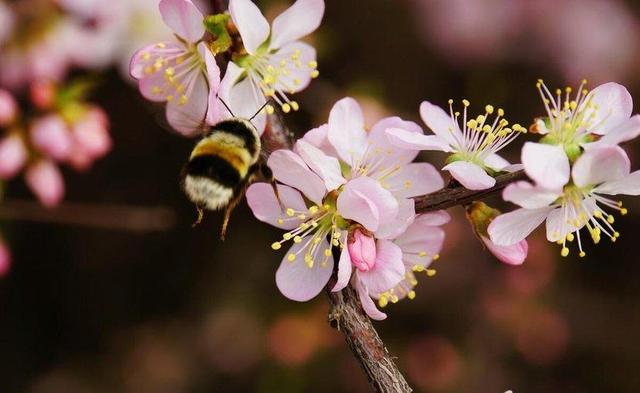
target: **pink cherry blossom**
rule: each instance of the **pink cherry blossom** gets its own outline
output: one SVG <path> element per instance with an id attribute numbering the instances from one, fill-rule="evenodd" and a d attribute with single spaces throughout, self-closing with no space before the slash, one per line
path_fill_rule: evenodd
<path id="1" fill-rule="evenodd" d="M 56 114 L 50 114 L 33 121 L 30 128 L 30 134 L 33 145 L 42 153 L 56 160 L 61 161 L 66 160 L 70 155 L 72 148 L 72 138 L 66 123 L 60 115 Z"/>
<path id="2" fill-rule="evenodd" d="M 166 114 L 169 124 L 180 133 L 189 136 L 198 132 L 203 121 L 215 122 L 218 118 L 216 96 L 220 80 L 220 71 L 211 52 L 201 40 L 205 32 L 202 14 L 190 0 L 160 0 L 159 7 L 165 24 L 171 28 L 180 39 L 179 40 L 156 43 L 139 50 L 132 58 L 130 68 L 131 75 L 139 81 L 139 87 L 143 97 L 156 102 L 167 102 Z"/>
<path id="3" fill-rule="evenodd" d="M 270 99 L 277 103 L 285 113 L 299 108 L 299 104 L 288 96 L 302 90 L 318 75 L 315 48 L 299 39 L 317 30 L 324 13 L 324 0 L 298 0 L 274 20 L 271 27 L 256 5 L 250 0 L 230 0 L 229 5 L 229 13 L 242 38 L 247 55 L 236 59 L 230 64 L 221 84 L 220 96 L 230 107 L 236 116 L 249 118 Z M 259 132 L 263 131 L 265 121 L 259 120 Z M 267 112 L 272 113 L 273 107 L 268 105 Z"/>
<path id="4" fill-rule="evenodd" d="M 612 82 L 601 85 L 589 92 L 585 89 L 586 80 L 581 84 L 575 97 L 571 97 L 572 89 L 567 87 L 564 91 L 557 89 L 554 95 L 542 81 L 538 81 L 537 87 L 544 102 L 547 118 L 538 120 L 536 124 L 536 131 L 544 136 L 544 143 L 561 145 L 570 156 L 578 154 L 581 147 L 587 149 L 599 146 L 614 145 L 637 137 L 640 133 L 640 115 L 632 115 L 633 109 L 632 97 L 624 86 Z"/>
<path id="5" fill-rule="evenodd" d="M 44 206 L 52 207 L 58 204 L 62 199 L 64 195 L 64 182 L 61 173 L 56 165 L 49 161 L 41 160 L 29 166 L 26 171 L 25 176 L 25 180 L 30 188 Z"/>
<path id="6" fill-rule="evenodd" d="M 620 234 L 613 228 L 614 216 L 606 212 L 603 207 L 618 211 L 623 215 L 627 213 L 621 202 L 610 199 L 610 195 L 640 195 L 640 171 L 630 172 L 630 162 L 625 152 L 619 146 L 606 146 L 589 149 L 578 158 L 571 169 L 563 149 L 558 146 L 535 144 L 528 141 L 523 150 L 522 158 L 526 173 L 534 180 L 535 184 L 523 181 L 509 185 L 502 194 L 505 200 L 518 204 L 521 208 L 495 218 L 488 228 L 488 232 L 492 241 L 498 246 L 507 246 L 515 244 L 527 237 L 536 227 L 546 220 L 547 240 L 562 244 L 562 256 L 568 255 L 567 242 L 577 241 L 580 256 L 585 256 L 580 231 L 586 227 L 594 243 L 599 243 L 603 234 L 614 242 Z M 548 165 L 539 165 L 545 161 Z"/>
<path id="7" fill-rule="evenodd" d="M 12 133 L 0 139 L 0 179 L 6 180 L 16 175 L 23 167 L 28 157 L 27 149 L 20 134 L 18 133 Z"/>
<path id="8" fill-rule="evenodd" d="M 0 89 L 0 127 L 4 127 L 12 123 L 16 116 L 18 111 L 17 104 L 13 96 L 7 91 L 3 89 Z"/>
<path id="9" fill-rule="evenodd" d="M 490 105 L 485 106 L 485 113 L 474 118 L 468 117 L 468 108 L 470 104 L 467 100 L 463 100 L 464 108 L 462 116 L 453 110 L 453 101 L 449 100 L 449 114 L 442 109 L 426 101 L 421 104 L 420 111 L 423 120 L 435 135 L 429 136 L 408 133 L 402 130 L 388 130 L 387 133 L 393 145 L 418 150 L 438 150 L 452 153 L 448 160 L 449 164 L 442 169 L 451 172 L 452 177 L 459 181 L 466 189 L 479 190 L 489 188 L 495 185 L 495 179 L 491 176 L 493 172 L 516 170 L 517 166 L 512 166 L 496 153 L 513 141 L 518 135 L 526 130 L 518 124 L 508 127 L 509 123 L 504 117 L 504 112 L 501 108 L 497 110 L 497 116 L 493 119 L 489 119 L 496 109 Z"/>

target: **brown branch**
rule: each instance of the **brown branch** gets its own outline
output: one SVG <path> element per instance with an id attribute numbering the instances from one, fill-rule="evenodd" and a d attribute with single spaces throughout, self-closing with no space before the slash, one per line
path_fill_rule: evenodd
<path id="1" fill-rule="evenodd" d="M 416 207 L 416 213 L 425 213 L 429 212 L 467 204 L 476 200 L 486 198 L 504 189 L 507 185 L 516 181 L 529 179 L 522 170 L 511 173 L 504 174 L 496 177 L 496 184 L 491 188 L 484 190 L 469 190 L 458 184 L 448 186 L 441 190 L 431 194 L 415 198 Z"/>

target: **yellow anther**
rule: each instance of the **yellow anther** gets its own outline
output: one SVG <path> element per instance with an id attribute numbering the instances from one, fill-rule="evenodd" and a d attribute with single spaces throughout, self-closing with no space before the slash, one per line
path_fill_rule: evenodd
<path id="1" fill-rule="evenodd" d="M 583 251 L 582 250 L 579 254 L 579 258 L 580 256 L 581 258 L 585 256 L 587 254 Z"/>
<path id="2" fill-rule="evenodd" d="M 415 299 L 416 295 L 415 291 L 412 290 L 408 292 L 407 297 L 411 300 Z"/>
<path id="3" fill-rule="evenodd" d="M 423 257 L 427 256 L 427 253 L 424 251 L 420 251 L 422 252 L 419 252 L 418 256 L 421 257 Z"/>
<path id="4" fill-rule="evenodd" d="M 271 248 L 274 250 L 279 250 L 281 247 L 281 243 L 277 242 L 273 242 L 275 243 L 272 243 Z"/>
<path id="5" fill-rule="evenodd" d="M 435 261 L 439 259 L 440 257 L 440 255 L 439 254 L 435 254 L 432 258 L 433 261 Z"/>
<path id="6" fill-rule="evenodd" d="M 478 125 L 477 121 L 474 119 L 470 120 L 467 123 L 468 128 L 475 129 Z"/>
<path id="7" fill-rule="evenodd" d="M 284 104 L 282 104 L 281 108 L 284 113 L 289 113 L 291 111 L 291 107 L 290 104 L 286 103 Z"/>
<path id="8" fill-rule="evenodd" d="M 332 242 L 331 242 L 333 246 L 337 247 L 341 245 L 339 241 L 337 239 L 333 239 Z"/>
<path id="9" fill-rule="evenodd" d="M 471 104 L 470 103 L 468 100 L 464 99 L 463 98 L 462 102 L 465 107 L 467 107 Z"/>
<path id="10" fill-rule="evenodd" d="M 610 215 L 607 217 L 607 221 L 609 224 L 613 224 L 615 220 L 613 216 L 614 215 Z"/>
<path id="11" fill-rule="evenodd" d="M 295 101 L 291 101 L 290 106 L 291 104 L 291 108 L 295 111 L 298 111 L 299 109 L 299 104 Z"/>
<path id="12" fill-rule="evenodd" d="M 388 301 L 387 297 L 383 296 L 379 298 L 378 303 L 379 307 L 383 308 L 387 306 L 388 302 Z"/>
<path id="13" fill-rule="evenodd" d="M 567 247 L 563 247 L 561 250 L 561 256 L 563 257 L 567 257 L 569 254 L 569 249 Z"/>
<path id="14" fill-rule="evenodd" d="M 281 218 L 278 218 L 277 221 L 278 224 L 282 225 L 284 222 L 285 221 Z"/>
<path id="15" fill-rule="evenodd" d="M 315 206 L 312 206 L 308 209 L 311 214 L 315 214 L 319 211 L 319 207 L 317 205 L 313 205 Z"/>
<path id="16" fill-rule="evenodd" d="M 412 186 L 412 182 L 409 180 L 408 180 L 404 182 L 404 188 L 406 189 L 410 189 Z"/>
<path id="17" fill-rule="evenodd" d="M 296 217 L 301 220 L 305 220 L 306 219 L 306 215 L 302 214 L 300 214 Z"/>
<path id="18" fill-rule="evenodd" d="M 324 250 L 324 254 L 326 257 L 330 257 L 332 254 L 331 249 L 326 249 Z"/>
<path id="19" fill-rule="evenodd" d="M 432 277 L 436 275 L 437 271 L 434 269 L 428 269 L 426 270 L 427 276 Z"/>
<path id="20" fill-rule="evenodd" d="M 182 95 L 180 96 L 179 105 L 185 105 L 188 101 L 188 97 L 186 95 Z"/>
<path id="21" fill-rule="evenodd" d="M 286 211 L 286 215 L 290 217 L 293 217 L 295 215 L 295 211 L 291 208 L 287 208 Z"/>
<path id="22" fill-rule="evenodd" d="M 621 208 L 620 211 L 621 215 L 626 215 L 628 212 L 629 211 L 625 208 Z"/>
<path id="23" fill-rule="evenodd" d="M 492 114 L 494 111 L 494 107 L 491 105 L 487 105 L 485 106 L 485 110 L 488 114 Z"/>
<path id="24" fill-rule="evenodd" d="M 316 78 L 318 77 L 320 73 L 319 72 L 318 70 L 313 70 L 315 71 L 312 71 L 310 75 L 311 75 L 311 77 L 315 79 Z"/>
<path id="25" fill-rule="evenodd" d="M 619 238 L 620 237 L 620 233 L 616 231 L 613 233 L 613 235 L 615 238 Z"/>
<path id="26" fill-rule="evenodd" d="M 288 253 L 287 259 L 290 263 L 291 262 L 295 261 L 296 257 L 296 254 L 292 253 L 290 253 L 289 255 Z"/>
<path id="27" fill-rule="evenodd" d="M 415 264 L 412 268 L 413 271 L 416 272 L 421 272 L 425 270 L 424 266 L 417 264 Z"/>
<path id="28" fill-rule="evenodd" d="M 178 65 L 182 64 L 184 61 L 184 56 L 180 55 L 182 56 L 178 56 L 175 60 L 175 64 Z"/>
<path id="29" fill-rule="evenodd" d="M 289 232 L 287 232 L 283 234 L 283 239 L 288 241 L 289 240 L 294 236 Z"/>
<path id="30" fill-rule="evenodd" d="M 500 116 L 504 116 L 505 113 L 503 109 L 501 108 L 499 108 L 498 111 L 498 115 Z"/>
<path id="31" fill-rule="evenodd" d="M 161 49 L 166 47 L 166 44 L 162 43 L 160 43 L 156 44 L 157 49 L 158 48 L 162 48 Z"/>
<path id="32" fill-rule="evenodd" d="M 169 102 L 173 101 L 174 97 L 173 95 L 167 95 L 166 98 L 167 101 Z"/>
<path id="33" fill-rule="evenodd" d="M 448 102 L 449 105 L 452 105 L 454 101 L 452 100 L 454 99 L 449 99 Z"/>
<path id="34" fill-rule="evenodd" d="M 266 112 L 269 114 L 273 114 L 275 111 L 274 107 L 271 105 L 267 105 L 265 108 Z"/>
<path id="35" fill-rule="evenodd" d="M 173 67 L 169 67 L 165 69 L 165 75 L 168 76 L 173 76 L 175 73 L 175 71 Z"/>
<path id="36" fill-rule="evenodd" d="M 293 239 L 294 243 L 301 243 L 302 241 L 302 237 L 298 236 L 295 236 Z"/>
<path id="37" fill-rule="evenodd" d="M 308 65 L 308 67 L 313 69 L 317 68 L 318 64 L 317 61 L 309 61 L 307 65 Z"/>
<path id="38" fill-rule="evenodd" d="M 567 241 L 572 242 L 574 239 L 574 235 L 571 233 L 569 233 L 566 237 Z"/>

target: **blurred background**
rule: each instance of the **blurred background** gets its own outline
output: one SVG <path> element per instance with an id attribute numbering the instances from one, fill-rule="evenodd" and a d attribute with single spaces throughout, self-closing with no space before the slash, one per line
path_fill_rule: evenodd
<path id="1" fill-rule="evenodd" d="M 252 218 L 244 203 L 234 212 L 226 242 L 219 241 L 220 215 L 209 214 L 201 225 L 191 228 L 197 214 L 179 188 L 179 172 L 194 143 L 158 126 L 153 112 L 126 75 L 127 61 L 133 50 L 167 36 L 153 0 L 112 0 L 100 9 L 78 6 L 79 1 L 23 0 L 0 2 L 0 80 L 3 87 L 18 91 L 36 74 L 58 80 L 85 74 L 100 75 L 100 84 L 88 100 L 100 106 L 109 117 L 112 146 L 108 154 L 80 172 L 64 168 L 65 200 L 53 211 L 40 207 L 20 176 L 6 183 L 0 211 L 0 228 L 5 248 L 11 252 L 0 280 L 0 392 L 58 393 L 335 392 L 369 392 L 367 382 L 339 333 L 328 327 L 326 298 L 298 304 L 279 295 L 273 278 L 282 255 L 269 247 L 280 232 Z M 615 244 L 587 245 L 587 258 L 560 258 L 559 247 L 546 242 L 540 230 L 531 238 L 529 258 L 520 268 L 503 265 L 482 249 L 464 218 L 463 208 L 449 210 L 455 219 L 446 226 L 447 238 L 433 278 L 422 277 L 415 299 L 387 307 L 388 319 L 375 325 L 413 387 L 419 392 L 494 393 L 500 392 L 633 393 L 640 391 L 640 265 L 633 245 L 640 233 L 639 201 L 625 200 L 631 213 L 616 223 L 622 238 Z M 467 98 L 478 109 L 488 103 L 504 108 L 510 121 L 527 124 L 544 111 L 534 85 L 542 77 L 551 87 L 576 86 L 586 77 L 592 87 L 609 80 L 625 84 L 635 98 L 640 97 L 640 2 L 607 0 L 328 0 L 323 26 L 310 38 L 318 48 L 321 76 L 298 98 L 302 110 L 285 118 L 297 135 L 325 121 L 332 103 L 346 95 L 356 96 L 365 108 L 369 124 L 391 113 L 418 121 L 418 104 L 426 99 L 444 106 L 447 100 Z M 80 31 L 72 40 L 33 28 L 31 21 L 53 6 L 52 15 Z M 51 56 L 62 43 L 79 55 L 61 69 L 52 66 Z M 276 15 L 289 5 L 289 1 L 257 1 L 267 15 Z M 625 146 L 637 170 L 639 142 Z M 510 146 L 508 157 L 515 161 L 526 136 Z M 18 59 L 45 63 L 26 73 Z M 421 158 L 441 166 L 443 154 L 429 153 Z M 493 197 L 493 205 L 509 208 Z"/>

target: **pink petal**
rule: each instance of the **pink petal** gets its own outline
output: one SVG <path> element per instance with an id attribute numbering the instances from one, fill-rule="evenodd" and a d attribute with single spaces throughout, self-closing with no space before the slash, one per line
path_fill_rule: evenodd
<path id="1" fill-rule="evenodd" d="M 302 139 L 301 139 L 296 142 L 294 149 L 306 163 L 312 171 L 319 175 L 322 180 L 323 180 L 328 191 L 332 191 L 346 183 L 346 179 L 342 176 L 341 171 L 340 164 L 337 158 L 333 157 L 327 155 L 319 149 Z"/>
<path id="2" fill-rule="evenodd" d="M 577 159 L 573 166 L 572 173 L 573 182 L 580 187 L 595 186 L 605 182 L 619 180 L 629 175 L 630 171 L 630 162 L 624 150 L 617 146 L 608 146 L 600 148 L 592 149 L 587 151 Z"/>
<path id="3" fill-rule="evenodd" d="M 509 246 L 499 246 L 493 243 L 489 238 L 482 236 L 481 239 L 489 251 L 499 260 L 504 263 L 511 265 L 521 265 L 527 257 L 528 249 L 528 242 L 524 240 Z"/>
<path id="4" fill-rule="evenodd" d="M 338 197 L 337 202 L 338 211 L 342 217 L 353 220 L 361 224 L 369 231 L 374 232 L 383 224 L 392 220 L 396 217 L 399 209 L 398 202 L 389 191 L 382 188 L 378 182 L 368 177 L 360 177 L 348 182 Z"/>
<path id="5" fill-rule="evenodd" d="M 602 137 L 596 142 L 584 144 L 583 147 L 587 149 L 593 148 L 605 145 L 616 145 L 633 139 L 640 135 L 640 115 L 633 115 L 630 119 L 616 127 Z"/>
<path id="6" fill-rule="evenodd" d="M 303 238 L 302 243 L 294 243 L 282 261 L 276 273 L 276 284 L 281 293 L 286 297 L 292 300 L 303 302 L 310 300 L 319 294 L 328 282 L 332 274 L 334 263 L 332 255 L 328 258 L 324 256 L 324 250 L 331 248 L 329 244 L 324 238 L 318 246 L 318 252 L 310 269 L 304 260 L 304 253 L 303 248 L 307 247 L 310 238 Z M 293 262 L 289 261 L 287 257 L 290 254 L 296 254 L 301 252 Z M 327 258 L 325 263 L 322 262 Z"/>
<path id="7" fill-rule="evenodd" d="M 562 195 L 562 189 L 556 190 L 549 190 L 541 187 L 537 187 L 526 181 L 521 181 L 508 185 L 503 192 L 503 200 L 514 203 L 524 208 L 531 209 L 539 208 L 547 206 L 554 202 L 554 201 Z"/>
<path id="8" fill-rule="evenodd" d="M 409 132 L 405 130 L 397 128 L 391 128 L 386 130 L 387 137 L 391 145 L 407 150 L 431 150 L 447 152 L 451 152 L 452 148 L 446 140 L 436 135 L 426 135 Z"/>
<path id="9" fill-rule="evenodd" d="M 291 217 L 286 214 L 286 209 L 290 208 L 297 212 L 306 212 L 307 208 L 301 193 L 290 187 L 283 185 L 277 185 L 281 206 L 276 197 L 272 185 L 268 183 L 254 183 L 247 189 L 246 193 L 247 203 L 256 218 L 259 220 L 282 229 L 290 230 L 295 228 L 301 224 L 300 220 L 297 216 Z"/>
<path id="10" fill-rule="evenodd" d="M 379 171 L 388 171 L 389 168 L 405 165 L 413 161 L 419 153 L 418 149 L 412 148 L 406 149 L 390 143 L 391 139 L 387 135 L 387 131 L 391 129 L 399 129 L 400 131 L 412 134 L 423 135 L 423 130 L 419 125 L 413 122 L 403 120 L 398 117 L 387 117 L 377 122 L 371 129 L 368 134 L 369 150 L 370 153 L 367 158 L 368 163 L 374 164 L 374 168 L 383 168 L 374 170 Z"/>
<path id="11" fill-rule="evenodd" d="M 624 86 L 611 82 L 599 86 L 590 92 L 586 102 L 590 102 L 596 109 L 587 109 L 585 113 L 585 118 L 589 119 L 592 113 L 596 113 L 591 122 L 592 126 L 588 127 L 596 134 L 605 135 L 614 130 L 620 125 L 628 120 L 632 114 L 633 106 L 633 101 L 631 95 Z"/>
<path id="12" fill-rule="evenodd" d="M 558 146 L 529 142 L 526 142 L 522 150 L 522 161 L 526 174 L 540 186 L 550 189 L 558 189 L 563 187 L 569 180 L 570 172 L 569 161 L 562 147 Z"/>
<path id="13" fill-rule="evenodd" d="M 459 141 L 463 140 L 461 131 L 450 115 L 441 108 L 425 100 L 420 106 L 420 113 L 421 117 L 425 123 L 433 132 L 433 133 L 452 146 L 459 146 Z"/>
<path id="14" fill-rule="evenodd" d="M 106 120 L 106 115 L 101 109 L 94 107 L 87 112 L 80 120 L 73 125 L 71 131 L 76 145 L 90 157 L 98 157 L 102 156 L 108 152 L 112 145 L 111 139 L 108 132 L 108 123 Z"/>
<path id="15" fill-rule="evenodd" d="M 415 220 L 415 201 L 410 198 L 402 198 L 398 200 L 398 212 L 395 218 L 389 221 L 383 222 L 380 225 L 378 229 L 375 233 L 376 238 L 381 239 L 393 239 L 405 231 L 410 224 Z"/>
<path id="16" fill-rule="evenodd" d="M 205 45 L 199 46 L 199 50 L 202 47 L 201 54 L 205 60 L 206 68 L 206 77 L 208 84 L 208 107 L 206 117 L 207 124 L 215 124 L 223 119 L 221 112 L 223 107 L 218 99 L 218 93 L 221 83 L 220 70 L 214 57 L 210 50 L 207 49 Z"/>
<path id="17" fill-rule="evenodd" d="M 18 110 L 16 101 L 10 93 L 3 89 L 0 89 L 0 127 L 8 125 L 14 120 Z"/>
<path id="18" fill-rule="evenodd" d="M 205 31 L 203 23 L 204 18 L 202 14 L 194 4 L 189 0 L 160 0 L 159 7 L 164 23 L 168 26 L 179 36 L 188 42 L 193 43 L 197 41 L 203 36 Z"/>
<path id="19" fill-rule="evenodd" d="M 514 211 L 500 215 L 493 220 L 487 229 L 491 239 L 496 245 L 503 246 L 513 245 L 523 240 L 536 228 L 544 221 L 547 216 L 554 208 L 552 207 L 546 207 L 535 209 L 518 209 Z"/>
<path id="20" fill-rule="evenodd" d="M 505 159 L 499 155 L 494 153 L 487 156 L 484 160 L 484 165 L 494 170 L 502 171 L 512 165 Z"/>
<path id="21" fill-rule="evenodd" d="M 356 229 L 351 235 L 352 239 L 348 243 L 348 250 L 352 264 L 360 271 L 367 271 L 373 268 L 376 264 L 377 248 L 375 239 L 371 236 L 363 233 L 360 229 Z"/>
<path id="22" fill-rule="evenodd" d="M 437 225 L 432 225 L 433 217 L 427 217 L 429 214 L 418 216 L 405 232 L 393 241 L 401 248 L 403 255 L 403 262 L 407 268 L 411 268 L 416 265 L 427 267 L 431 264 L 433 257 L 441 251 L 445 237 L 445 231 Z"/>
<path id="23" fill-rule="evenodd" d="M 635 171 L 626 177 L 616 181 L 607 182 L 595 188 L 593 191 L 600 194 L 616 195 L 620 194 L 627 195 L 631 195 L 635 196 L 640 195 L 640 171 Z"/>
<path id="24" fill-rule="evenodd" d="M 360 105 L 352 98 L 348 97 L 342 99 L 335 104 L 330 112 L 328 126 L 328 139 L 338 153 L 341 159 L 352 166 L 361 159 L 367 147 L 367 136 L 364 127 L 364 118 Z"/>
<path id="25" fill-rule="evenodd" d="M 450 215 L 444 210 L 439 210 L 431 213 L 421 214 L 417 217 L 415 221 L 421 223 L 421 225 L 440 226 L 448 223 L 451 219 Z"/>
<path id="26" fill-rule="evenodd" d="M 333 146 L 329 141 L 327 136 L 328 132 L 328 124 L 324 124 L 316 128 L 312 129 L 305 133 L 302 139 L 307 142 L 321 150 L 326 154 L 334 157 L 338 157 L 338 154 Z"/>
<path id="27" fill-rule="evenodd" d="M 337 280 L 335 285 L 332 290 L 332 292 L 336 292 L 341 290 L 345 288 L 348 284 L 352 274 L 352 264 L 349 253 L 347 249 L 343 249 L 340 256 L 337 274 Z M 346 235 L 343 238 L 343 243 L 347 242 Z"/>
<path id="28" fill-rule="evenodd" d="M 28 167 L 25 176 L 26 182 L 42 204 L 47 207 L 52 207 L 58 204 L 64 196 L 64 182 L 61 173 L 56 165 L 48 161 L 42 160 Z"/>
<path id="29" fill-rule="evenodd" d="M 10 134 L 0 140 L 0 179 L 8 179 L 17 174 L 26 162 L 28 153 L 20 135 L 16 134 Z"/>
<path id="30" fill-rule="evenodd" d="M 228 8 L 232 19 L 240 34 L 245 48 L 249 54 L 254 54 L 260 45 L 266 41 L 270 32 L 270 28 L 269 24 L 257 6 L 251 0 L 230 0 Z"/>
<path id="31" fill-rule="evenodd" d="M 324 12 L 324 0 L 297 0 L 294 4 L 277 17 L 273 22 L 271 41 L 270 47 L 275 48 L 279 48 L 285 44 L 299 39 L 309 34 L 317 29 L 321 22 Z"/>
<path id="32" fill-rule="evenodd" d="M 295 188 L 302 192 L 303 194 L 316 204 L 321 205 L 327 190 L 324 183 L 321 178 L 310 170 L 301 157 L 291 151 L 282 149 L 274 152 L 270 155 L 267 164 L 272 171 L 275 178 L 279 181 Z"/>
<path id="33" fill-rule="evenodd" d="M 487 174 L 485 170 L 476 164 L 464 161 L 456 161 L 449 164 L 442 168 L 442 170 L 446 170 L 450 172 L 452 176 L 466 188 L 472 190 L 481 190 L 493 187 L 495 184 L 495 179 Z"/>
<path id="34" fill-rule="evenodd" d="M 398 171 L 383 182 L 386 188 L 399 198 L 409 198 L 429 194 L 443 188 L 445 183 L 438 170 L 432 165 L 428 163 L 412 163 L 402 167 Z"/>
<path id="35" fill-rule="evenodd" d="M 250 78 L 245 78 L 239 81 L 237 80 L 242 76 L 243 70 L 234 63 L 229 61 L 224 77 L 221 82 L 218 95 L 230 108 L 233 113 L 232 115 L 224 106 L 220 108 L 220 112 L 221 118 L 239 117 L 247 119 L 251 118 L 259 108 L 261 108 L 266 101 L 261 92 L 255 90 Z M 261 136 L 264 131 L 266 124 L 266 115 L 262 114 L 258 114 L 252 121 Z"/>
<path id="36" fill-rule="evenodd" d="M 205 120 L 209 102 L 209 94 L 207 81 L 205 76 L 201 71 L 197 70 L 197 74 L 194 78 L 191 86 L 187 88 L 185 95 L 187 99 L 186 103 L 181 103 L 179 96 L 167 103 L 166 114 L 168 123 L 177 131 L 183 135 L 188 136 L 199 135 L 202 131 L 202 126 Z"/>
<path id="37" fill-rule="evenodd" d="M 155 72 L 155 68 L 150 68 L 158 61 L 163 63 L 163 67 L 166 67 L 162 60 L 169 57 L 173 58 L 182 55 L 188 56 L 187 50 L 181 43 L 175 42 L 159 42 L 147 46 L 139 50 L 132 56 L 129 67 L 130 74 L 134 79 L 139 80 L 158 74 L 160 75 L 160 83 L 163 83 L 164 73 L 165 68 Z M 156 94 L 144 91 L 141 91 L 145 98 L 156 101 L 165 101 L 165 94 Z"/>
<path id="38" fill-rule="evenodd" d="M 286 75 L 281 72 L 275 85 L 275 90 L 281 90 L 290 94 L 296 93 L 306 88 L 309 84 L 312 78 L 312 73 L 316 68 L 316 51 L 314 47 L 302 41 L 294 41 L 285 45 L 270 57 L 269 63 L 276 69 L 282 68 L 282 63 L 287 71 Z M 296 57 L 298 61 L 293 61 L 291 57 Z"/>
<path id="39" fill-rule="evenodd" d="M 564 240 L 568 234 L 581 228 L 585 224 L 583 224 L 578 227 L 572 224 L 578 219 L 574 209 L 568 209 L 564 207 L 553 209 L 548 215 L 546 221 L 546 235 L 548 241 L 553 242 Z M 582 206 L 585 206 L 584 201 L 582 201 Z"/>
<path id="40" fill-rule="evenodd" d="M 387 315 L 383 312 L 379 311 L 375 304 L 371 298 L 367 289 L 357 279 L 357 277 L 354 277 L 354 285 L 359 297 L 363 309 L 370 318 L 376 320 L 382 320 L 386 319 Z"/>
<path id="41" fill-rule="evenodd" d="M 37 119 L 31 124 L 30 133 L 32 142 L 39 151 L 57 160 L 65 160 L 69 155 L 72 148 L 72 141 L 70 132 L 65 122 L 62 117 L 56 114 L 52 114 Z"/>
<path id="42" fill-rule="evenodd" d="M 369 292 L 373 294 L 379 294 L 385 292 L 394 287 L 404 278 L 405 272 L 405 268 L 402 259 L 402 251 L 397 245 L 390 241 L 386 240 L 377 240 L 377 256 L 374 267 L 367 271 L 357 271 L 356 275 Z"/>

